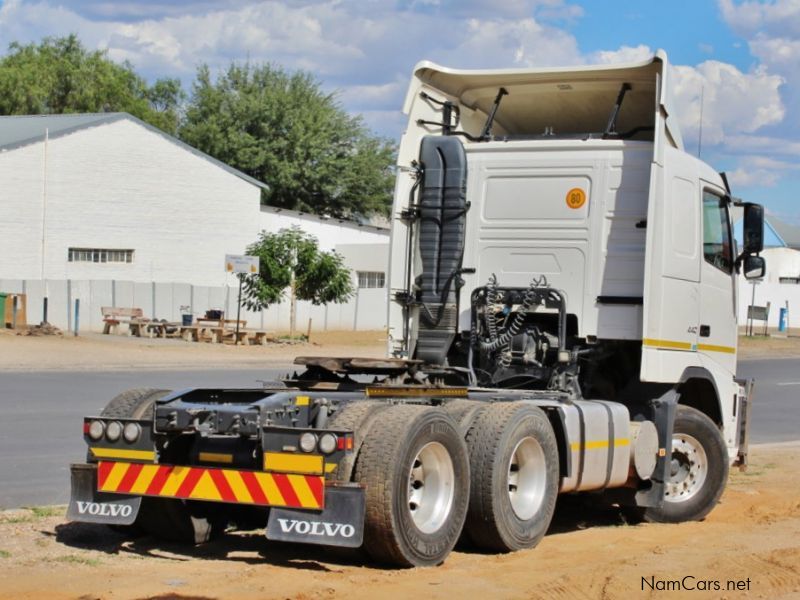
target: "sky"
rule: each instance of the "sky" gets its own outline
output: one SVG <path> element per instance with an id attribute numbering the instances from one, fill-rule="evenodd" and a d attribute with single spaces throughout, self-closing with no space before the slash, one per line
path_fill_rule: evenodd
<path id="1" fill-rule="evenodd" d="M 373 132 L 398 140 L 406 121 L 400 111 L 414 64 L 425 58 L 453 68 L 510 68 L 628 62 L 648 59 L 658 47 L 666 51 L 675 68 L 676 100 L 686 150 L 728 174 L 734 196 L 765 204 L 768 214 L 800 226 L 800 0 L 579 0 L 296 0 L 272 1 L 222 0 L 0 0 L 0 53 L 13 41 L 30 42 L 76 32 L 87 47 L 106 50 L 112 60 L 129 60 L 145 78 L 179 77 L 188 91 L 198 65 L 206 63 L 216 72 L 234 61 L 268 62 L 313 73 L 329 91 L 336 91 L 344 109 L 362 116 Z"/>

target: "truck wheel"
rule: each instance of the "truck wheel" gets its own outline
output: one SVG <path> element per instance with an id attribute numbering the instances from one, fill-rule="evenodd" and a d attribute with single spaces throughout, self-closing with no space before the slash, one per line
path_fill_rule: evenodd
<path id="1" fill-rule="evenodd" d="M 378 413 L 393 406 L 387 402 L 366 400 L 359 400 L 350 402 L 341 407 L 333 414 L 328 422 L 327 428 L 353 431 L 355 436 L 353 452 L 345 457 L 334 472 L 326 476 L 328 480 L 351 482 L 356 459 L 359 454 L 362 445 L 372 426 L 378 418 Z"/>
<path id="2" fill-rule="evenodd" d="M 143 497 L 137 520 L 130 526 L 111 526 L 115 531 L 132 534 L 143 531 L 159 539 L 196 544 L 208 541 L 223 531 L 227 523 L 215 515 L 212 510 L 196 502 L 192 503 L 175 499 Z M 147 388 L 137 388 L 121 393 L 110 401 L 99 415 L 105 417 L 153 419 L 155 401 L 169 394 L 170 390 Z"/>
<path id="3" fill-rule="evenodd" d="M 479 401 L 459 399 L 455 399 L 448 402 L 441 407 L 456 421 L 463 436 L 465 436 L 473 422 L 478 416 L 488 405 L 488 403 Z"/>
<path id="4" fill-rule="evenodd" d="M 152 418 L 154 413 L 154 405 L 156 400 L 168 394 L 171 390 L 164 390 L 149 388 L 139 388 L 129 390 L 118 395 L 109 402 L 102 411 L 100 417 L 111 417 L 145 419 Z"/>
<path id="5" fill-rule="evenodd" d="M 366 485 L 365 549 L 374 560 L 404 566 L 431 566 L 442 563 L 458 540 L 465 519 L 469 495 L 469 464 L 465 445 L 455 423 L 443 410 L 424 406 L 398 405 L 382 411 L 365 440 L 356 464 L 355 480 Z"/>
<path id="6" fill-rule="evenodd" d="M 121 393 L 108 402 L 99 415 L 108 418 L 130 418 L 148 420 L 153 418 L 155 401 L 169 394 L 171 390 L 165 390 L 150 388 L 136 388 Z M 97 461 L 91 453 L 87 451 L 87 462 L 92 463 Z"/>
<path id="7" fill-rule="evenodd" d="M 662 507 L 647 507 L 642 511 L 643 519 L 652 522 L 673 523 L 703 519 L 717 504 L 726 484 L 729 470 L 729 460 L 725 442 L 716 424 L 705 414 L 691 407 L 679 405 L 676 411 L 672 442 L 672 457 Z"/>
<path id="8" fill-rule="evenodd" d="M 559 480 L 559 466 L 557 442 L 551 424 L 542 410 L 530 404 L 514 403 L 491 404 L 473 424 L 467 436 L 472 484 L 466 532 L 478 547 L 502 552 L 534 547 L 545 534 L 554 513 Z"/>
<path id="9" fill-rule="evenodd" d="M 149 419 L 153 418 L 155 401 L 171 391 L 151 388 L 136 388 L 124 392 L 111 399 L 101 412 L 100 417 Z M 141 517 L 137 516 L 136 521 L 130 525 L 108 525 L 111 529 L 119 533 L 131 536 L 141 535 L 144 531 Z M 97 460 L 88 452 L 86 462 L 94 462 Z M 142 502 L 143 506 L 152 499 L 143 498 Z"/>

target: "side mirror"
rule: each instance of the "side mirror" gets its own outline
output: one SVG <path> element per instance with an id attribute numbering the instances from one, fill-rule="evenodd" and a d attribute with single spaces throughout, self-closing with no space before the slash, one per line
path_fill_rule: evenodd
<path id="1" fill-rule="evenodd" d="M 760 204 L 744 203 L 743 236 L 743 242 L 742 253 L 747 255 L 756 254 L 763 250 L 763 242 L 764 238 L 763 229 L 764 225 L 763 212 L 763 208 Z"/>
<path id="2" fill-rule="evenodd" d="M 766 263 L 764 258 L 760 256 L 748 255 L 744 259 L 744 275 L 746 279 L 760 279 L 765 275 L 766 269 Z"/>

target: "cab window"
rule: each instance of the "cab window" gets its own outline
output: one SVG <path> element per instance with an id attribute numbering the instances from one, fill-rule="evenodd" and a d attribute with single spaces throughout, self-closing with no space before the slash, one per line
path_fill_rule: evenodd
<path id="1" fill-rule="evenodd" d="M 728 207 L 725 199 L 709 191 L 703 191 L 703 233 L 704 255 L 706 261 L 729 275 L 733 270 L 732 243 L 728 214 Z"/>

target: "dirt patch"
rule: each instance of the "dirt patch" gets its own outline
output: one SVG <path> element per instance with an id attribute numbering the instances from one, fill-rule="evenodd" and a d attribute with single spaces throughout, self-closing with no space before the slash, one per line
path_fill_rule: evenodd
<path id="1" fill-rule="evenodd" d="M 737 598 L 800 598 L 800 487 L 795 476 L 800 454 L 800 443 L 753 447 L 751 468 L 747 473 L 733 472 L 722 502 L 704 522 L 676 525 L 628 524 L 618 511 L 592 509 L 574 499 L 563 498 L 550 532 L 536 549 L 505 555 L 484 554 L 466 547 L 458 549 L 440 568 L 391 570 L 367 563 L 363 557 L 322 548 L 270 543 L 258 532 L 229 533 L 217 542 L 194 548 L 162 543 L 147 537 L 128 539 L 103 527 L 65 523 L 63 517 L 23 510 L 0 513 L 0 596 L 7 598 L 70 598 L 137 599 L 148 598 L 261 599 L 349 597 L 390 598 L 504 598 L 549 599 L 646 597 Z M 702 590 L 705 581 L 718 582 L 722 590 Z M 675 582 L 699 589 L 675 593 Z M 673 594 L 656 593 L 669 588 Z"/>
<path id="2" fill-rule="evenodd" d="M 297 355 L 353 356 L 380 357 L 386 355 L 386 331 L 312 332 L 310 343 L 286 343 L 281 341 L 282 333 L 276 333 L 277 342 L 262 346 L 239 346 L 198 342 L 186 342 L 180 339 L 155 339 L 131 337 L 124 335 L 87 334 L 76 337 L 70 335 L 58 336 L 18 336 L 9 330 L 0 330 L 0 371 L 79 370 L 122 370 L 144 368 L 152 369 L 241 367 L 290 364 Z"/>
<path id="3" fill-rule="evenodd" d="M 800 356 L 800 330 L 791 329 L 788 333 L 778 334 L 777 332 L 767 336 L 760 335 L 739 337 L 739 358 L 746 358 L 796 357 Z"/>

